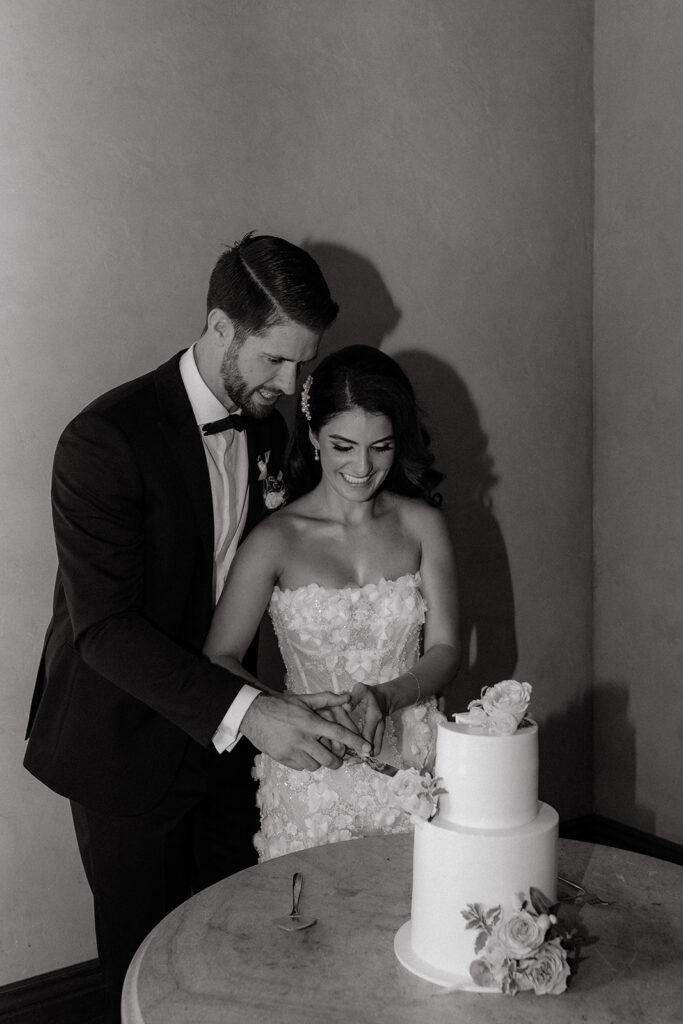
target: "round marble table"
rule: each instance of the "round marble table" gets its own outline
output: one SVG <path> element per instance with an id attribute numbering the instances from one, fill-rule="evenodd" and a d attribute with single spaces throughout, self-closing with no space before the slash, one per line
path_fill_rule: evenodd
<path id="1" fill-rule="evenodd" d="M 521 993 L 514 997 L 456 992 L 447 993 L 404 969 L 393 954 L 394 935 L 410 911 L 412 835 L 352 840 L 281 857 L 235 875 L 193 897 L 164 919 L 142 944 L 128 971 L 123 998 L 123 1024 L 318 1024 L 420 1024 L 556 1022 L 606 1024 L 648 1021 L 653 1024 L 683 1021 L 683 868 L 633 853 L 561 839 L 559 873 L 614 903 L 606 907 L 582 904 L 579 917 L 595 940 L 584 948 L 582 963 L 569 991 L 558 997 Z M 284 932 L 272 923 L 276 916 L 288 914 L 291 904 L 291 880 L 295 870 L 305 875 L 300 912 L 317 917 L 317 923 L 306 931 Z"/>

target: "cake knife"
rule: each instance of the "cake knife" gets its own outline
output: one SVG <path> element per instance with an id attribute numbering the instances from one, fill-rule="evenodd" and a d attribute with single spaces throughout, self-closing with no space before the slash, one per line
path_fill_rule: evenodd
<path id="1" fill-rule="evenodd" d="M 399 769 L 394 766 L 379 760 L 373 757 L 367 757 L 363 758 L 357 755 L 345 756 L 343 762 L 345 766 L 352 766 L 358 764 L 364 764 L 373 770 L 391 777 L 395 776 Z"/>

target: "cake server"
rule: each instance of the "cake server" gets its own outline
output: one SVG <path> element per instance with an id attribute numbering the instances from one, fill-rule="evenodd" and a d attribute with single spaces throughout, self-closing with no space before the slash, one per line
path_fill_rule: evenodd
<path id="1" fill-rule="evenodd" d="M 295 872 L 292 879 L 292 908 L 289 915 L 276 918 L 273 923 L 285 931 L 294 931 L 304 929 L 309 927 L 316 923 L 316 918 L 303 916 L 299 911 L 299 905 L 303 882 L 303 875 L 299 872 Z"/>
<path id="2" fill-rule="evenodd" d="M 572 902 L 579 899 L 590 905 L 597 906 L 610 906 L 616 901 L 612 900 L 606 900 L 596 894 L 588 892 L 584 887 L 568 879 L 558 876 L 558 881 L 564 885 L 570 888 L 571 892 L 566 895 L 558 896 L 558 902 Z"/>

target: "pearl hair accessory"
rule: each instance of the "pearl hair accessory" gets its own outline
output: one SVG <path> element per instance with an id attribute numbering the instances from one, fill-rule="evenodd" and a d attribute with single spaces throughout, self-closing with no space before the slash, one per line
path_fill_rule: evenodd
<path id="1" fill-rule="evenodd" d="M 310 373 L 303 386 L 301 394 L 301 409 L 307 421 L 310 423 L 311 419 L 310 408 L 310 391 L 313 379 Z"/>

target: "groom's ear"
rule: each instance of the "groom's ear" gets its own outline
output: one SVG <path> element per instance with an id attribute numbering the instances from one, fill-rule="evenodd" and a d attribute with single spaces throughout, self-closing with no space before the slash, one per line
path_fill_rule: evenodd
<path id="1" fill-rule="evenodd" d="M 231 344 L 235 336 L 235 326 L 231 318 L 221 308 L 217 307 L 210 311 L 207 317 L 207 331 L 214 334 L 214 335 L 226 349 Z"/>

